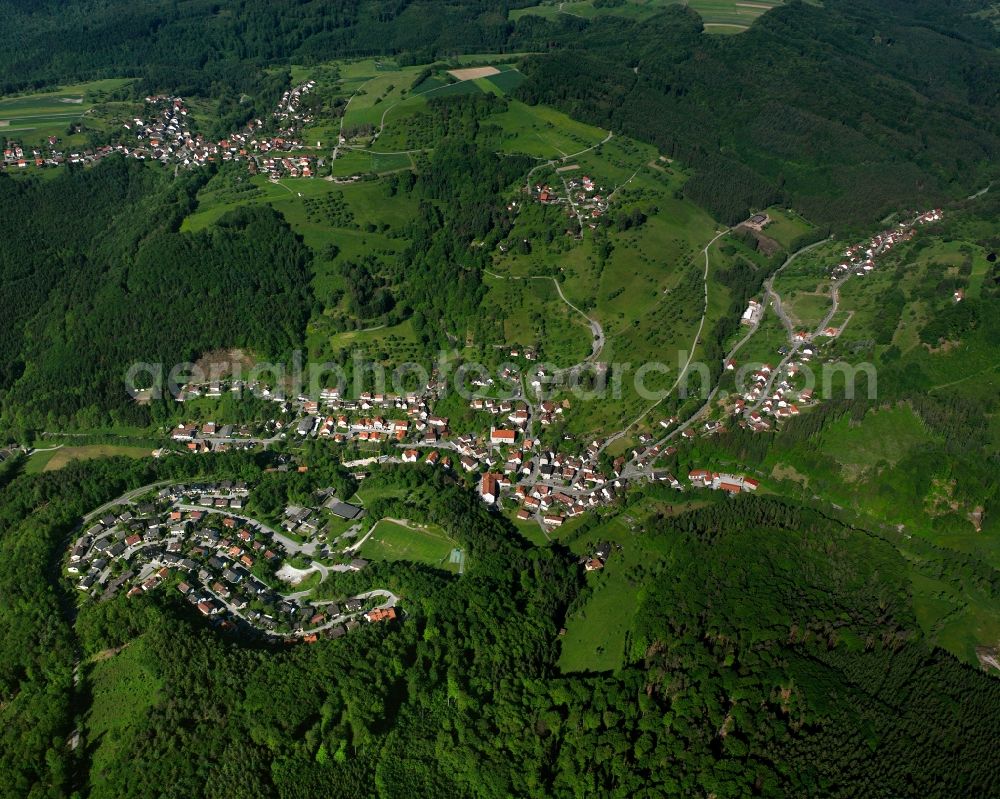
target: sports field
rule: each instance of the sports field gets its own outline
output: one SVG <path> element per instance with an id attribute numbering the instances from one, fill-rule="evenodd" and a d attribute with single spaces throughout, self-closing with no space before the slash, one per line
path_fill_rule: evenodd
<path id="1" fill-rule="evenodd" d="M 458 571 L 458 564 L 451 554 L 458 546 L 457 542 L 436 525 L 423 525 L 397 520 L 383 519 L 377 523 L 371 535 L 361 548 L 360 553 L 362 557 L 371 560 L 384 560 L 393 561 L 402 560 L 431 565 L 451 571 Z"/>

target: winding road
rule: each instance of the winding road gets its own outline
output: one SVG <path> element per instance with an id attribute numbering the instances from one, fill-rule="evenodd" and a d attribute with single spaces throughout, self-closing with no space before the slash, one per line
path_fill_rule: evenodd
<path id="1" fill-rule="evenodd" d="M 702 251 L 705 261 L 703 276 L 703 311 L 699 325 L 688 354 L 688 358 L 673 385 L 661 397 L 634 420 L 624 428 L 608 438 L 600 448 L 601 453 L 613 442 L 621 438 L 633 427 L 641 421 L 673 393 L 687 373 L 702 335 L 708 308 L 708 277 L 710 265 L 709 250 L 716 241 L 731 231 L 730 227 L 717 233 L 712 240 L 708 242 Z"/>
<path id="2" fill-rule="evenodd" d="M 661 446 L 681 434 L 691 426 L 710 409 L 719 388 L 718 383 L 711 390 L 702 406 L 698 410 L 663 437 L 655 442 L 654 446 Z M 792 263 L 796 258 L 830 240 L 832 237 L 827 238 L 804 247 L 791 254 L 781 266 L 765 283 L 765 288 L 768 294 L 773 294 L 778 300 L 778 305 L 780 308 L 780 297 L 773 289 L 773 281 L 779 272 Z M 758 330 L 763 320 L 763 312 L 761 317 L 755 325 L 732 347 L 724 358 L 724 362 L 728 361 L 734 358 L 737 353 L 753 336 Z M 636 459 L 631 459 L 622 474 L 624 478 L 634 477 L 638 471 L 635 465 Z M 821 330 L 826 326 L 836 310 L 836 299 L 834 309 L 827 317 L 822 325 L 817 329 Z M 709 243 L 705 250 L 707 261 L 707 249 L 720 237 L 718 236 Z M 642 419 L 644 417 L 639 417 L 633 425 Z M 768 389 L 769 391 L 771 383 L 769 381 Z M 790 332 L 790 338 L 794 335 Z M 786 326 L 790 325 L 789 321 Z M 690 357 L 688 363 L 690 365 Z M 775 374 L 779 370 L 775 370 Z"/>
<path id="3" fill-rule="evenodd" d="M 558 375 L 571 373 L 584 367 L 598 359 L 605 345 L 605 336 L 603 328 L 599 321 L 589 316 L 566 297 L 557 278 L 550 276 L 525 276 L 503 275 L 484 269 L 484 273 L 496 279 L 503 280 L 548 280 L 552 281 L 561 300 L 570 308 L 582 317 L 587 323 L 590 329 L 592 337 L 591 346 L 591 354 L 581 362 L 555 370 L 553 374 Z"/>

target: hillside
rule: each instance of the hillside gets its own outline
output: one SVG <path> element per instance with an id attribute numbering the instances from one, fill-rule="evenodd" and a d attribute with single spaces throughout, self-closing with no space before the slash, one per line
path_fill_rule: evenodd
<path id="1" fill-rule="evenodd" d="M 698 16 L 675 7 L 641 22 L 607 16 L 587 26 L 559 51 L 530 60 L 524 67 L 529 79 L 521 90 L 523 98 L 556 105 L 573 116 L 655 143 L 661 150 L 695 168 L 697 177 L 685 189 L 690 197 L 730 224 L 776 201 L 791 203 L 809 218 L 841 227 L 872 223 L 904 203 L 931 205 L 969 194 L 988 183 L 1000 140 L 997 126 L 1000 77 L 995 31 L 960 14 L 931 15 L 927 5 L 879 3 L 825 3 L 822 7 L 798 2 L 771 10 L 740 36 L 705 37 Z"/>
<path id="2" fill-rule="evenodd" d="M 177 232 L 186 207 L 203 179 L 193 174 L 175 182 L 136 162 L 113 159 L 88 170 L 65 170 L 48 180 L 21 181 L 0 174 L 0 207 L 6 219 L 18 219 L 0 252 L 3 273 L 2 302 L 9 312 L 0 358 L 0 388 L 7 424 L 16 427 L 61 426 L 75 417 L 86 426 L 98 426 L 111 416 L 121 423 L 149 424 L 151 408 L 137 406 L 124 390 L 124 373 L 135 362 L 182 363 L 220 345 L 246 346 L 262 354 L 283 355 L 302 342 L 310 304 L 307 282 L 311 255 L 283 221 L 270 209 L 237 210 L 209 232 L 186 234 Z"/>
<path id="3" fill-rule="evenodd" d="M 686 0 L 278 0 L 0 1 L 0 199 L 0 799 L 487 799 L 534 798 L 947 799 L 996 795 L 1000 697 L 1000 20 L 994 0 Z"/>
<path id="4" fill-rule="evenodd" d="M 712 19 L 715 7 L 623 2 L 594 8 L 595 14 L 534 14 L 529 2 L 508 4 L 510 18 L 487 3 L 401 2 L 386 10 L 366 1 L 332 7 L 324 3 L 240 3 L 238 25 L 233 8 L 200 1 L 183 4 L 74 3 L 69 6 L 11 4 L 0 16 L 0 34 L 21 42 L 0 61 L 7 91 L 77 79 L 134 76 L 142 93 L 166 90 L 212 98 L 216 117 L 230 126 L 260 114 L 280 93 L 281 73 L 261 68 L 323 62 L 332 57 L 399 54 L 408 65 L 461 53 L 490 51 L 543 53 L 527 63 L 522 98 L 557 106 L 576 118 L 636 137 L 697 169 L 687 194 L 723 221 L 733 222 L 776 201 L 790 202 L 817 222 L 847 225 L 870 224 L 905 201 L 931 205 L 975 191 L 987 183 L 998 152 L 998 30 L 985 19 L 986 0 L 966 0 L 943 9 L 933 2 L 901 3 L 890 0 L 810 4 L 798 1 L 772 8 L 737 36 L 706 36 L 698 8 Z"/>
<path id="5" fill-rule="evenodd" d="M 928 646 L 915 622 L 903 558 L 889 545 L 794 504 L 751 498 L 646 518 L 643 539 L 661 558 L 632 571 L 639 607 L 631 623 L 628 603 L 618 606 L 629 631 L 623 665 L 613 672 L 561 675 L 556 668 L 558 617 L 600 588 L 589 575 L 585 587 L 572 554 L 528 546 L 472 498 L 425 472 L 430 491 L 413 492 L 415 471 L 396 468 L 369 476 L 366 491 L 386 497 L 369 505 L 377 516 L 405 507 L 411 518 L 443 526 L 470 554 L 463 576 L 392 560 L 322 584 L 325 597 L 387 583 L 407 602 L 406 622 L 387 631 L 368 625 L 339 641 L 288 648 L 244 648 L 221 632 L 204 629 L 174 591 L 83 605 L 75 621 L 59 605 L 70 600 L 60 583 L 38 604 L 3 605 L 3 624 L 22 633 L 4 637 L 2 689 L 17 699 L 4 705 L 4 795 L 21 796 L 41 782 L 58 796 L 75 786 L 92 796 L 175 795 L 281 796 L 292 794 L 389 797 L 412 791 L 471 796 L 657 795 L 702 791 L 787 796 L 951 795 L 987 791 L 993 776 L 987 749 L 997 730 L 997 681 Z M 20 569 L 0 571 L 4 595 L 35 595 L 47 581 L 46 566 L 76 512 L 150 480 L 193 476 L 194 459 L 172 459 L 153 468 L 110 461 L 13 481 L 3 488 L 3 563 L 19 556 Z M 240 454 L 201 461 L 213 474 L 260 479 L 259 467 Z M 74 751 L 49 745 L 76 726 L 85 744 Z M 72 680 L 74 658 L 81 657 L 79 695 Z M 45 630 L 46 645 L 25 632 L 38 624 Z M 68 702 L 76 695 L 81 715 L 74 719 Z M 402 489 L 416 501 L 392 499 Z M 31 498 L 37 488 L 54 501 Z"/>

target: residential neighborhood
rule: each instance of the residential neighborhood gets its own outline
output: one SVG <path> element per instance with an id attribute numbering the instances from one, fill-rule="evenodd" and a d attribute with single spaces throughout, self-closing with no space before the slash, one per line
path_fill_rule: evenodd
<path id="1" fill-rule="evenodd" d="M 64 571 L 82 593 L 100 601 L 121 592 L 132 598 L 165 586 L 180 593 L 193 609 L 218 628 L 273 640 L 314 642 L 320 637 L 338 637 L 364 623 L 376 623 L 398 619 L 397 598 L 388 591 L 375 590 L 339 600 L 310 599 L 310 591 L 284 592 L 282 587 L 313 571 L 357 571 L 368 565 L 348 545 L 338 563 L 323 564 L 337 559 L 321 541 L 323 523 L 315 509 L 287 508 L 282 526 L 287 535 L 243 514 L 242 510 L 250 491 L 244 482 L 222 481 L 211 484 L 173 485 L 123 500 L 87 518 L 67 554 Z M 336 500 L 332 490 L 319 497 L 333 513 L 356 519 L 359 509 Z M 314 560 L 305 572 L 287 562 L 298 555 Z"/>

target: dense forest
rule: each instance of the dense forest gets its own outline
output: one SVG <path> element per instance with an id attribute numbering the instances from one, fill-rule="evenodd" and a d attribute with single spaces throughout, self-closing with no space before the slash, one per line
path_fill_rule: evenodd
<path id="1" fill-rule="evenodd" d="M 845 226 L 869 224 L 900 205 L 932 204 L 957 193 L 966 194 L 990 182 L 984 170 L 1000 153 L 1000 59 L 996 29 L 968 16 L 974 3 L 899 3 L 886 0 L 816 4 L 793 2 L 769 12 L 740 36 L 704 36 L 698 15 L 678 6 L 642 23 L 609 17 L 584 27 L 566 47 L 530 60 L 524 70 L 531 76 L 519 92 L 527 100 L 555 104 L 575 117 L 649 141 L 697 170 L 685 189 L 689 196 L 729 224 L 745 217 L 748 210 L 783 200 L 816 221 Z"/>
<path id="2" fill-rule="evenodd" d="M 430 62 L 440 54 L 538 49 L 554 27 L 533 16 L 515 25 L 507 19 L 507 9 L 534 4 L 532 0 L 495 3 L 484 0 L 345 0 L 335 3 L 316 0 L 200 0 L 143 2 L 80 0 L 70 3 L 48 0 L 20 2 L 0 1 L 0 35 L 19 44 L 0 53 L 0 94 L 28 87 L 95 77 L 136 76 L 153 83 L 209 88 L 218 83 L 244 83 L 255 70 L 277 63 L 314 63 L 335 58 L 406 53 L 412 63 Z"/>
<path id="3" fill-rule="evenodd" d="M 577 559 L 559 548 L 532 548 L 468 493 L 432 470 L 388 469 L 367 478 L 394 491 L 430 484 L 435 490 L 401 509 L 390 499 L 374 510 L 445 525 L 469 552 L 469 567 L 461 577 L 402 562 L 338 576 L 323 588 L 331 597 L 385 584 L 402 597 L 407 617 L 400 623 L 357 630 L 346 638 L 280 650 L 252 648 L 205 628 L 180 600 L 162 592 L 87 606 L 76 617 L 55 566 L 76 516 L 130 486 L 195 470 L 256 480 L 262 466 L 246 454 L 145 465 L 112 461 L 76 465 L 58 473 L 17 477 L 0 490 L 2 520 L 0 590 L 0 713 L 3 717 L 3 796 L 66 796 L 76 789 L 92 796 L 362 797 L 443 796 L 921 796 L 986 795 L 997 776 L 991 743 L 1000 731 L 1000 683 L 923 644 L 911 607 L 905 561 L 890 544 L 795 505 L 753 497 L 656 520 L 644 534 L 662 539 L 670 554 L 647 569 L 625 666 L 618 673 L 562 675 L 556 667 L 560 619 L 582 586 Z M 141 680 L 148 690 L 105 695 L 88 681 L 98 651 L 117 660 L 119 680 Z M 103 723 L 107 701 L 116 701 L 111 728 L 90 739 L 88 724 Z M 76 726 L 83 745 L 69 751 L 63 741 Z M 87 661 L 76 688 L 71 675 L 78 658 Z"/>
<path id="4" fill-rule="evenodd" d="M 20 222 L 9 227 L 0 254 L 0 301 L 9 312 L 0 341 L 0 392 L 7 424 L 17 429 L 74 424 L 97 426 L 110 420 L 148 425 L 150 408 L 136 405 L 125 391 L 125 372 L 133 362 L 164 363 L 167 369 L 217 347 L 246 347 L 267 356 L 284 356 L 301 343 L 312 302 L 309 287 L 311 254 L 277 213 L 268 208 L 239 209 L 208 231 L 190 234 L 178 230 L 207 174 L 190 172 L 175 179 L 155 168 L 113 157 L 90 170 L 68 169 L 49 180 L 23 181 L 0 175 L 0 216 Z"/>

